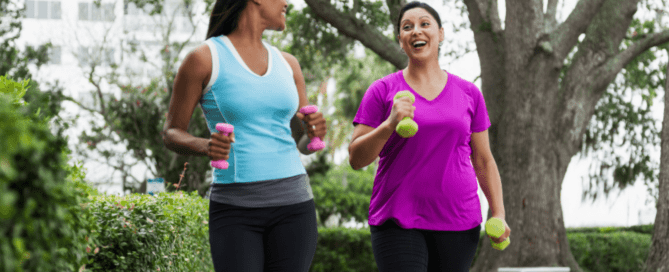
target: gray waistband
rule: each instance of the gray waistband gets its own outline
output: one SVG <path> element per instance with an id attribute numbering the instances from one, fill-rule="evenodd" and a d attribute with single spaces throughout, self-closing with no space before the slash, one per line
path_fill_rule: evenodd
<path id="1" fill-rule="evenodd" d="M 314 198 L 307 174 L 302 174 L 295 176 L 286 178 L 271 180 L 254 182 L 221 184 L 213 184 L 211 188 L 210 199 L 220 203 L 245 207 L 265 207 L 290 205 L 304 202 Z"/>

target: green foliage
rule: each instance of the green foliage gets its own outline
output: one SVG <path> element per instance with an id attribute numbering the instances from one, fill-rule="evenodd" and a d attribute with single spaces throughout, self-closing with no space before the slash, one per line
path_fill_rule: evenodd
<path id="1" fill-rule="evenodd" d="M 339 213 L 342 219 L 348 220 L 353 217 L 357 222 L 367 222 L 370 201 L 375 173 L 375 168 L 371 167 L 361 171 L 352 170 L 349 165 L 336 167 L 328 172 L 324 175 L 317 175 L 310 177 L 317 213 L 319 218 L 319 222 L 324 223 L 330 215 Z"/>
<path id="2" fill-rule="evenodd" d="M 30 80 L 24 80 L 20 82 L 17 82 L 7 78 L 6 76 L 0 76 L 0 95 L 4 95 L 11 103 L 17 106 L 23 106 L 27 103 L 22 99 L 26 93 L 28 84 Z"/>
<path id="3" fill-rule="evenodd" d="M 90 250 L 89 256 L 93 262 L 87 267 L 94 271 L 213 271 L 208 239 L 208 202 L 195 193 L 188 194 L 178 193 L 162 193 L 155 196 L 135 194 L 122 197 L 110 195 L 96 196 L 86 210 L 91 213 L 96 223 L 93 230 L 96 234 L 96 243 Z"/>
<path id="4" fill-rule="evenodd" d="M 338 90 L 339 98 L 336 103 L 336 108 L 340 109 L 339 114 L 348 119 L 353 120 L 364 95 L 371 84 L 375 81 L 395 71 L 395 67 L 370 50 L 366 48 L 364 57 L 360 59 L 351 59 L 346 65 L 342 65 L 335 71 L 335 77 L 339 85 Z M 347 123 L 346 126 L 352 126 L 352 123 Z"/>
<path id="5" fill-rule="evenodd" d="M 3 27 L 0 30 L 0 61 L 0 75 L 7 75 L 13 78 L 22 79 L 27 79 L 31 78 L 31 74 L 28 65 L 33 64 L 38 68 L 48 61 L 47 51 L 51 45 L 48 42 L 45 46 L 33 47 L 29 46 L 20 51 L 15 41 L 20 37 L 22 29 L 22 24 L 21 20 L 23 16 L 24 9 L 16 4 L 16 1 L 6 0 L 0 0 L 0 11 L 1 9 L 0 23 Z"/>
<path id="6" fill-rule="evenodd" d="M 371 234 L 369 229 L 351 229 L 340 227 L 338 228 L 319 228 L 319 232 L 318 243 L 310 271 L 316 272 L 319 271 L 349 271 L 353 272 L 370 271 L 378 271 L 376 263 L 374 259 L 371 242 Z"/>
<path id="7" fill-rule="evenodd" d="M 663 47 L 658 47 L 645 51 L 628 64 L 609 87 L 597 105 L 594 114 L 585 134 L 581 156 L 593 156 L 589 178 L 589 188 L 583 192 L 583 199 L 590 198 L 595 201 L 601 189 L 606 197 L 616 187 L 623 189 L 639 180 L 643 180 L 649 188 L 649 192 L 653 198 L 657 199 L 656 190 L 659 173 L 659 162 L 651 158 L 648 146 L 660 147 L 660 134 L 659 121 L 652 117 L 651 107 L 659 89 L 663 88 L 663 76 L 666 70 L 666 64 L 657 69 L 652 67 L 658 65 L 657 52 Z M 623 49 L 650 33 L 655 33 L 655 22 L 634 19 L 630 27 L 629 38 L 623 42 Z M 663 48 L 669 46 L 668 42 Z"/>
<path id="8" fill-rule="evenodd" d="M 86 143 L 88 150 L 98 150 L 108 160 L 117 155 L 116 152 L 105 150 L 97 146 L 104 142 L 116 145 L 124 145 L 134 158 L 149 165 L 154 177 L 163 177 L 168 184 L 174 184 L 179 182 L 179 176 L 183 170 L 183 165 L 188 161 L 188 168 L 181 186 L 188 191 L 198 190 L 203 194 L 206 189 L 204 184 L 205 177 L 210 169 L 208 157 L 193 157 L 179 156 L 165 148 L 162 137 L 163 126 L 165 121 L 169 102 L 169 92 L 159 79 L 155 79 L 147 86 L 137 86 L 121 85 L 121 94 L 120 99 L 109 100 L 104 102 L 107 113 L 104 117 L 105 121 L 103 125 L 91 122 L 91 132 L 83 132 L 79 139 L 81 143 Z M 197 137 L 209 137 L 209 131 L 200 108 L 196 107 L 191 120 L 188 132 Z M 123 190 L 134 192 L 139 188 L 139 184 L 131 184 Z M 170 190 L 175 188 L 168 186 Z"/>
<path id="9" fill-rule="evenodd" d="M 577 233 L 568 232 L 567 235 L 571 251 L 579 265 L 584 271 L 601 272 L 642 271 L 645 261 L 650 249 L 651 241 L 651 235 L 631 232 L 586 233 Z"/>
<path id="10" fill-rule="evenodd" d="M 589 227 L 571 228 L 566 231 L 569 233 L 602 233 L 623 232 L 632 232 L 642 234 L 646 234 L 653 235 L 654 225 L 650 224 L 648 225 L 641 225 L 626 227 Z"/>
<path id="11" fill-rule="evenodd" d="M 5 87 L 0 98 L 0 267 L 3 271 L 74 271 L 87 262 L 84 250 L 87 244 L 88 228 L 89 223 L 86 216 L 79 215 L 80 205 L 86 202 L 86 192 L 83 183 L 84 174 L 78 166 L 68 166 L 66 140 L 62 135 L 62 129 L 53 134 L 48 125 L 49 118 L 42 118 L 38 113 L 30 111 L 30 108 L 16 103 L 25 92 L 25 84 L 16 84 L 3 79 L 4 86 L 14 86 L 20 88 L 9 90 Z"/>

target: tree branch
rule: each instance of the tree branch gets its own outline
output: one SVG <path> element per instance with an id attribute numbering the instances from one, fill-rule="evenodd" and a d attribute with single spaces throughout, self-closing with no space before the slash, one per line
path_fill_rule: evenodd
<path id="1" fill-rule="evenodd" d="M 465 0 L 464 2 L 467 6 L 471 28 L 474 33 L 475 43 L 481 66 L 482 91 L 484 95 L 492 124 L 495 125 L 501 115 L 501 111 L 503 107 L 500 106 L 503 98 L 500 94 L 504 93 L 505 85 L 504 67 L 505 67 L 504 31 L 500 29 L 496 30 L 489 21 L 496 17 L 499 25 L 499 20 L 498 16 L 483 16 L 483 14 L 490 14 L 490 11 L 483 12 L 480 8 L 484 0 Z M 492 0 L 491 6 L 497 11 L 496 0 Z M 492 134 L 490 138 L 495 138 Z"/>
<path id="2" fill-rule="evenodd" d="M 397 36 L 400 34 L 397 31 L 398 26 L 399 14 L 401 7 L 405 5 L 407 1 L 403 0 L 386 0 L 386 3 L 389 9 L 390 13 L 390 19 L 393 25 L 393 29 L 394 37 L 395 41 L 398 42 Z"/>
<path id="3" fill-rule="evenodd" d="M 472 16 L 471 12 L 475 12 L 474 16 L 478 16 L 480 21 L 484 29 L 490 29 L 494 32 L 497 33 L 502 31 L 501 22 L 499 15 L 498 0 L 471 0 L 469 1 L 465 1 L 469 11 L 470 15 L 470 23 Z"/>
<path id="4" fill-rule="evenodd" d="M 641 0 L 607 0 L 599 8 L 599 12 L 591 19 L 583 19 L 590 21 L 585 33 L 585 39 L 578 45 L 578 50 L 574 56 L 572 62 L 561 83 L 560 90 L 562 97 L 559 108 L 556 112 L 562 129 L 556 132 L 559 138 L 565 140 L 565 148 L 576 149 L 581 145 L 584 132 L 594 112 L 597 103 L 604 93 L 609 83 L 613 81 L 616 75 L 621 70 L 612 66 L 610 61 L 619 54 L 619 47 L 627 32 L 637 9 L 637 3 Z M 554 45 L 563 46 L 569 42 L 563 41 Z M 577 36 L 566 37 L 576 42 Z"/>
<path id="5" fill-rule="evenodd" d="M 359 41 L 368 48 L 377 53 L 380 57 L 394 65 L 397 69 L 401 69 L 405 68 L 408 62 L 407 56 L 399 53 L 400 49 L 399 44 L 394 42 L 373 27 L 358 19 L 354 16 L 341 12 L 334 7 L 328 0 L 306 0 L 307 5 L 311 8 L 313 12 L 326 22 L 338 29 L 339 33 Z"/>
<path id="6" fill-rule="evenodd" d="M 548 0 L 547 9 L 544 17 L 545 25 L 545 29 L 546 33 L 550 32 L 557 27 L 557 17 L 556 19 L 557 10 L 558 0 Z"/>
<path id="7" fill-rule="evenodd" d="M 669 43 L 669 30 L 657 33 L 649 34 L 644 38 L 634 43 L 618 54 L 611 58 L 603 65 L 595 71 L 597 80 L 595 83 L 596 88 L 609 85 L 610 81 L 606 81 L 606 79 L 615 77 L 625 66 L 639 55 L 653 47 L 661 45 L 665 43 Z"/>
<path id="8" fill-rule="evenodd" d="M 599 11 L 605 0 L 579 0 L 576 6 L 569 16 L 551 35 L 551 39 L 552 47 L 555 48 L 555 54 L 557 58 L 562 60 L 566 58 L 569 53 L 576 44 L 580 35 L 586 31 L 592 20 Z"/>

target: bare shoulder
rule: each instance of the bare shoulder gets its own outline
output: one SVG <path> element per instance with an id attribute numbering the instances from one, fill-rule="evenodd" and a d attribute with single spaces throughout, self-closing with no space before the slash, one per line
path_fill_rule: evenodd
<path id="1" fill-rule="evenodd" d="M 177 78 L 184 77 L 188 79 L 191 83 L 200 84 L 203 89 L 211 76 L 212 70 L 212 55 L 209 47 L 205 44 L 201 44 L 191 51 L 184 59 L 179 68 Z M 197 83 L 190 81 L 192 80 L 198 81 Z"/>
<path id="2" fill-rule="evenodd" d="M 187 65 L 189 69 L 200 69 L 207 68 L 211 71 L 212 56 L 211 52 L 209 48 L 206 44 L 201 44 L 194 49 L 186 56 L 182 65 Z M 198 65 L 196 67 L 192 65 Z"/>
<path id="3" fill-rule="evenodd" d="M 299 63 L 296 57 L 295 58 L 292 54 L 285 52 L 282 51 L 281 53 L 284 58 L 295 72 L 301 71 Z"/>

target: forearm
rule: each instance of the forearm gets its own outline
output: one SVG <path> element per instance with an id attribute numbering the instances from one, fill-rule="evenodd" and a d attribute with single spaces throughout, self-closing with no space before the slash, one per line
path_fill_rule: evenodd
<path id="1" fill-rule="evenodd" d="M 499 173 L 498 168 L 494 159 L 488 159 L 490 160 L 479 162 L 474 164 L 478 180 L 482 190 L 488 202 L 493 217 L 497 217 L 505 220 L 505 212 L 503 200 L 503 194 L 501 180 Z"/>
<path id="2" fill-rule="evenodd" d="M 163 135 L 163 140 L 166 148 L 180 155 L 193 156 L 208 156 L 208 147 L 210 139 L 201 138 L 193 136 L 185 131 L 175 128 L 164 130 Z"/>
<path id="3" fill-rule="evenodd" d="M 377 158 L 387 141 L 395 130 L 386 121 L 370 132 L 355 139 L 349 146 L 349 161 L 353 169 L 359 169 L 372 163 Z"/>

